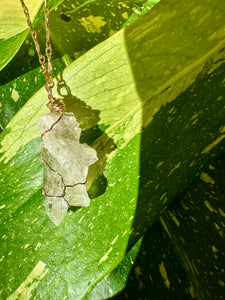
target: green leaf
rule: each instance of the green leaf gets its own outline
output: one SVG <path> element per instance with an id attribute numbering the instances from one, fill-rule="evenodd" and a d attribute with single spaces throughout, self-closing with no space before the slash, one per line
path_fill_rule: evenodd
<path id="1" fill-rule="evenodd" d="M 1 3 L 1 12 L 2 16 L 0 26 L 1 30 L 0 31 L 0 70 L 5 67 L 8 63 L 13 57 L 15 55 L 22 44 L 28 32 L 26 20 L 20 1 L 16 1 L 15 3 L 9 0 Z M 35 15 L 39 9 L 42 1 L 29 1 L 29 8 L 31 17 L 33 20 Z"/>
<path id="2" fill-rule="evenodd" d="M 0 6 L 1 17 L 0 28 L 0 71 L 4 68 L 16 54 L 24 41 L 28 33 L 26 18 L 23 11 L 20 1 L 13 1 L 8 0 L 1 3 Z M 36 16 L 35 24 L 37 24 L 40 20 L 43 15 L 43 10 L 41 14 L 40 9 L 43 1 L 40 0 L 36 1 L 31 1 L 26 1 L 26 2 L 31 18 L 32 22 Z M 60 4 L 64 0 L 53 0 L 48 4 L 51 9 L 55 7 Z"/>
<path id="3" fill-rule="evenodd" d="M 45 80 L 41 71 L 41 67 L 39 67 L 14 80 L 13 81 L 2 86 L 0 86 L 0 94 L 2 95 L 2 99 L 0 99 L 0 111 L 1 115 L 0 126 L 3 130 L 14 115 L 26 102 L 33 94 L 45 84 Z M 58 59 L 53 61 L 54 68 L 53 73 L 55 76 L 58 72 L 63 70 L 63 63 Z"/>
<path id="4" fill-rule="evenodd" d="M 67 14 L 70 14 L 75 12 L 82 8 L 83 8 L 89 4 L 97 1 L 95 0 L 88 0 L 86 1 L 74 9 L 69 11 L 66 11 Z"/>
<path id="5" fill-rule="evenodd" d="M 136 20 L 142 15 L 150 10 L 153 6 L 157 4 L 160 0 L 149 0 L 145 2 L 144 2 L 142 6 L 136 9 L 135 11 L 128 19 L 123 25 L 122 28 L 124 28 L 129 25 Z"/>
<path id="6" fill-rule="evenodd" d="M 199 1 L 197 9 L 195 0 L 189 2 L 173 0 L 161 2 L 149 12 L 128 27 L 97 46 L 75 61 L 64 70 L 62 77 L 65 83 L 62 89 L 58 84 L 58 92 L 63 95 L 66 107 L 77 115 L 78 108 L 85 132 L 98 152 L 99 161 L 89 172 L 89 187 L 93 181 L 95 199 L 89 208 L 82 208 L 68 213 L 63 224 L 56 229 L 48 219 L 41 205 L 42 166 L 39 158 L 41 143 L 36 123 L 39 116 L 47 112 L 45 107 L 46 97 L 44 88 L 39 89 L 9 123 L 2 140 L 1 175 L 1 189 L 5 189 L 1 200 L 2 224 L 0 230 L 3 238 L 0 247 L 3 268 L 5 272 L 3 280 L 1 280 L 3 297 L 14 296 L 21 292 L 37 299 L 62 298 L 66 296 L 70 299 L 80 299 L 89 294 L 95 285 L 115 268 L 122 260 L 127 252 L 158 218 L 159 214 L 196 175 L 202 168 L 223 151 L 225 134 L 224 105 L 224 60 L 225 4 L 219 0 L 211 2 Z M 104 133 L 95 140 L 90 128 L 98 124 L 100 128 L 107 128 Z"/>
<path id="7" fill-rule="evenodd" d="M 165 233 L 159 222 L 157 221 L 145 235 L 144 238 L 138 241 L 127 254 L 123 260 L 113 272 L 105 278 L 93 289 L 88 298 L 88 300 L 101 299 L 157 299 L 179 299 L 183 298 L 188 299 L 192 299 L 191 292 L 193 289 L 180 263 L 176 258 L 176 252 L 170 242 L 169 237 Z"/>
<path id="8" fill-rule="evenodd" d="M 13 2 L 9 0 L 0 3 L 1 20 L 0 25 L 0 39 L 2 40 L 8 39 L 11 37 L 15 36 L 23 32 L 27 29 L 27 24 L 23 9 L 20 1 L 15 1 Z M 32 22 L 41 6 L 43 1 L 42 0 L 34 1 L 28 0 L 26 1 L 25 2 L 29 9 L 29 12 Z"/>
<path id="9" fill-rule="evenodd" d="M 9 62 L 17 52 L 20 47 L 22 44 L 27 34 L 27 31 L 26 31 L 17 35 L 5 40 L 0 40 L 0 59 L 1 57 L 0 64 L 0 70 L 4 68 Z"/>
<path id="10" fill-rule="evenodd" d="M 131 270 L 135 260 L 138 255 L 140 248 L 142 240 L 141 238 L 132 248 L 126 255 L 125 257 L 119 265 L 107 276 L 101 281 L 99 282 L 97 286 L 93 289 L 88 297 L 88 300 L 101 299 L 107 299 L 111 297 L 116 294 L 124 288 L 126 284 L 126 281 Z"/>
<path id="11" fill-rule="evenodd" d="M 224 223 L 225 213 L 224 194 L 225 154 L 222 154 L 219 159 L 208 166 L 193 183 L 188 186 L 175 200 L 172 204 L 160 217 L 160 221 L 156 222 L 145 235 L 143 240 L 139 240 L 129 252 L 115 270 L 100 282 L 91 292 L 88 299 L 108 299 L 119 292 L 121 292 L 112 299 L 149 298 L 151 294 L 157 299 L 172 299 L 179 298 L 194 299 L 222 298 L 224 293 L 224 274 L 223 267 L 225 259 L 224 254 L 224 244 L 225 236 Z"/>
<path id="12" fill-rule="evenodd" d="M 200 174 L 199 179 L 188 187 L 174 202 L 168 211 L 164 212 L 161 217 L 161 221 L 176 251 L 185 271 L 193 285 L 195 297 L 199 299 L 222 299 L 224 295 L 224 288 L 225 284 L 224 275 L 224 267 L 225 255 L 224 251 L 225 237 L 225 204 L 224 200 L 225 188 L 224 184 L 225 170 L 225 153 L 220 158 Z"/>
<path id="13" fill-rule="evenodd" d="M 87 5 L 76 13 L 67 16 L 66 11 L 70 10 L 75 5 L 73 0 L 66 0 L 59 6 L 56 9 L 52 10 L 59 2 L 58 0 L 53 0 L 48 3 L 51 10 L 50 21 L 51 37 L 51 41 L 53 45 L 53 58 L 61 57 L 69 54 L 73 59 L 73 57 L 77 58 L 77 52 L 85 53 L 89 49 L 106 39 L 120 29 L 122 25 L 132 12 L 142 4 L 144 0 L 124 0 L 122 3 L 120 0 L 108 2 L 100 1 Z M 0 84 L 2 85 L 9 82 L 35 68 L 39 65 L 38 59 L 31 36 L 28 34 L 26 39 L 12 61 L 2 70 L 0 78 Z M 45 45 L 45 27 L 44 23 L 43 10 L 41 9 L 35 21 L 34 25 L 38 35 L 38 38 L 42 52 L 44 53 Z M 17 51 L 17 48 L 10 44 L 10 46 L 5 51 L 2 44 L 2 56 L 9 51 Z M 80 0 L 76 2 L 77 7 L 84 2 Z M 21 15 L 22 18 L 25 22 L 25 16 Z M 20 46 L 24 39 L 23 37 L 22 37 Z"/>
<path id="14" fill-rule="evenodd" d="M 99 0 L 85 1 L 78 1 L 75 8 L 73 0 L 66 0 L 58 9 L 52 12 L 51 17 L 51 40 L 58 53 L 62 56 L 67 53 L 73 58 L 74 52 L 88 50 L 117 32 L 128 18 L 143 2 L 143 0 L 125 0 L 103 1 Z"/>

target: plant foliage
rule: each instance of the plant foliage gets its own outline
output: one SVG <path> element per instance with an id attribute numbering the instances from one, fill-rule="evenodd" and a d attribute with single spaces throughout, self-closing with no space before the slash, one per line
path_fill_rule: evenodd
<path id="1" fill-rule="evenodd" d="M 12 299 L 83 299 L 106 299 L 120 292 L 116 298 L 124 299 L 125 295 L 133 295 L 132 280 L 139 286 L 138 294 L 148 298 L 163 299 L 176 296 L 202 299 L 221 296 L 224 285 L 222 263 L 224 256 L 220 240 L 224 241 L 224 207 L 220 201 L 224 196 L 221 180 L 224 170 L 220 172 L 220 163 L 210 164 L 223 153 L 225 145 L 225 108 L 224 104 L 225 50 L 225 3 L 219 0 L 197 1 L 163 0 L 137 19 L 128 26 L 115 33 L 134 11 L 146 12 L 147 4 L 142 6 L 142 1 L 110 1 L 106 4 L 98 0 L 77 3 L 78 20 L 74 15 L 71 2 L 66 0 L 52 14 L 52 38 L 56 56 L 62 57 L 65 65 L 57 59 L 54 93 L 63 99 L 68 111 L 73 111 L 83 129 L 82 141 L 92 145 L 97 151 L 99 160 L 90 170 L 87 183 L 92 200 L 89 208 L 70 209 L 62 224 L 58 228 L 48 219 L 42 206 L 43 166 L 40 159 L 42 144 L 36 124 L 39 116 L 46 113 L 46 93 L 39 75 L 41 69 L 35 69 L 31 59 L 29 69 L 20 70 L 20 76 L 16 79 L 13 69 L 28 59 L 20 60 L 26 45 L 18 49 L 28 34 L 23 32 L 9 38 L 16 40 L 10 45 L 3 41 L 0 47 L 0 55 L 4 55 L 6 47 L 12 47 L 12 53 L 6 55 L 5 65 L 19 51 L 2 73 L 7 75 L 1 87 L 3 118 L 0 125 L 6 128 L 1 134 L 0 189 L 1 238 L 0 255 L 1 297 Z M 205 221 L 210 229 L 210 241 L 201 239 Z M 40 22 L 38 31 L 44 44 L 43 27 Z M 41 9 L 35 21 L 35 26 L 43 13 Z M 199 175 L 202 182 L 190 183 Z M 56 6 L 62 1 L 52 1 L 51 6 Z M 81 26 L 77 32 L 74 26 L 78 22 Z M 216 204 L 211 202 L 212 196 L 217 200 Z M 70 63 L 72 57 L 80 57 Z M 106 14 L 112 10 L 111 18 Z M 204 204 L 199 202 L 199 194 Z M 85 40 L 82 48 L 82 36 Z M 212 262 L 207 262 L 209 256 Z M 112 20 L 115 16 L 114 26 Z"/>

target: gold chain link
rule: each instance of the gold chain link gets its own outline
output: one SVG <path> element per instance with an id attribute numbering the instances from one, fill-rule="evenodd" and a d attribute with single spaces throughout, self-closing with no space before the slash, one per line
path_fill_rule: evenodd
<path id="1" fill-rule="evenodd" d="M 47 6 L 47 0 L 45 0 L 45 7 L 44 11 L 45 19 L 46 39 L 46 43 L 45 56 L 41 53 L 40 46 L 38 40 L 37 33 L 33 28 L 30 16 L 29 11 L 23 0 L 20 0 L 25 15 L 27 20 L 27 23 L 30 29 L 31 35 L 35 45 L 36 51 L 37 52 L 42 69 L 42 72 L 45 78 L 46 84 L 45 83 L 45 88 L 47 92 L 49 101 L 47 104 L 47 106 L 50 110 L 55 112 L 64 113 L 65 109 L 65 107 L 61 100 L 55 98 L 52 94 L 52 89 L 54 86 L 54 82 L 52 79 L 53 70 L 52 63 L 52 49 L 50 41 L 49 19 L 50 11 L 48 7 Z M 46 57 L 47 59 L 47 68 L 46 65 Z"/>

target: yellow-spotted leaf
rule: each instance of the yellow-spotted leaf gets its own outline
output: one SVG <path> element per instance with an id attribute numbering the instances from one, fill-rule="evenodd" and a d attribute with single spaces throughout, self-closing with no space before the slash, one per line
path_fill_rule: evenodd
<path id="1" fill-rule="evenodd" d="M 2 135 L 0 175 L 1 191 L 1 265 L 4 271 L 1 289 L 3 298 L 11 297 L 16 298 L 20 294 L 38 299 L 58 298 L 81 299 L 87 296 L 98 282 L 107 276 L 123 259 L 128 251 L 158 218 L 161 212 L 193 179 L 203 168 L 224 151 L 225 141 L 224 75 L 225 15 L 225 3 L 218 0 L 202 1 L 166 0 L 161 2 L 144 15 L 127 27 L 87 52 L 72 63 L 57 77 L 54 93 L 64 98 L 67 109 L 75 114 L 84 129 L 82 142 L 87 142 L 97 149 L 99 160 L 89 171 L 88 185 L 92 200 L 90 207 L 70 210 L 61 225 L 56 228 L 47 217 L 43 208 L 41 192 L 43 168 L 40 159 L 42 145 L 36 123 L 39 116 L 46 113 L 46 93 L 44 87 L 35 93 L 9 123 Z"/>

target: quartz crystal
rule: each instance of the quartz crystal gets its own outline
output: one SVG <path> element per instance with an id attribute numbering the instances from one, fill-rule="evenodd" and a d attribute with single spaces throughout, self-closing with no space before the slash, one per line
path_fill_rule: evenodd
<path id="1" fill-rule="evenodd" d="M 86 190 L 86 180 L 89 166 L 93 164 L 98 160 L 97 155 L 95 150 L 86 144 L 81 144 L 79 142 L 81 131 L 79 124 L 73 114 L 74 113 L 65 113 L 61 115 L 52 111 L 51 113 L 44 115 L 39 118 L 38 123 L 44 147 L 42 158 L 45 166 L 44 179 L 44 204 L 48 215 L 57 227 L 61 223 L 67 211 L 69 206 L 89 206 L 90 200 Z"/>

